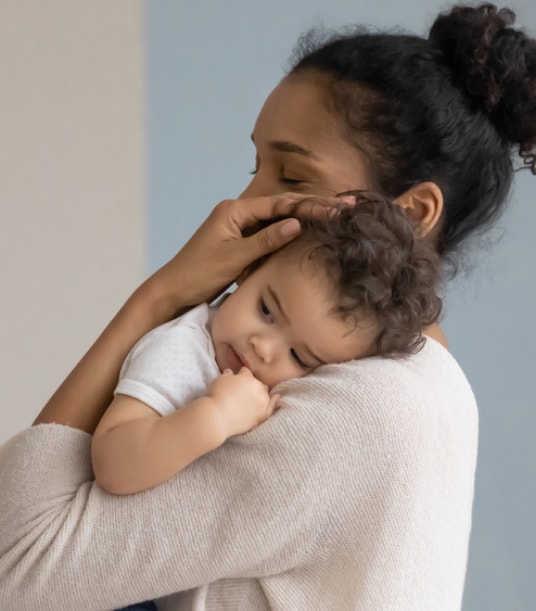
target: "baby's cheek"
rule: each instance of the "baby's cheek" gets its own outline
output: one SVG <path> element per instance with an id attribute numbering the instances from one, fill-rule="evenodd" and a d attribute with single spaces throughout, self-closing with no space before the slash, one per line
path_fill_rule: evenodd
<path id="1" fill-rule="evenodd" d="M 282 382 L 292 379 L 300 378 L 306 376 L 308 372 L 299 367 L 288 366 L 282 371 L 278 372 L 271 380 L 272 383 L 267 385 L 271 388 Z"/>

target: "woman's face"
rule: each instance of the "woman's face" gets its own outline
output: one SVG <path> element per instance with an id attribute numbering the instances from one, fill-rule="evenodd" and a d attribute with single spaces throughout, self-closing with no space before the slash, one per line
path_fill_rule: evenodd
<path id="1" fill-rule="evenodd" d="M 327 110 L 323 101 L 324 90 L 309 73 L 285 78 L 269 95 L 259 115 L 252 134 L 256 152 L 255 171 L 252 180 L 240 197 L 255 197 L 289 191 L 308 194 L 331 195 L 346 191 L 371 188 L 367 178 L 366 160 L 363 154 L 345 141 L 341 121 Z"/>

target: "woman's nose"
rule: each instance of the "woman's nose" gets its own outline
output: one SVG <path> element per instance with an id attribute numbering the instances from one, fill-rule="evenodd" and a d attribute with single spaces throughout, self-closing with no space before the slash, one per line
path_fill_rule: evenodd
<path id="1" fill-rule="evenodd" d="M 238 199 L 243 199 L 250 198 L 273 195 L 283 191 L 280 185 L 276 182 L 273 179 L 269 173 L 262 170 L 259 170 L 253 177 L 243 192 L 240 194 Z"/>
<path id="2" fill-rule="evenodd" d="M 239 195 L 238 199 L 244 199 L 257 196 L 256 190 L 257 192 L 258 190 L 253 182 L 255 182 L 254 177 L 246 187 L 244 191 Z"/>
<path id="3" fill-rule="evenodd" d="M 252 181 L 248 184 L 244 191 L 239 195 L 238 199 L 243 199 L 250 198 L 259 197 L 273 194 L 266 188 L 262 188 L 261 184 L 257 181 L 256 181 L 254 176 Z"/>

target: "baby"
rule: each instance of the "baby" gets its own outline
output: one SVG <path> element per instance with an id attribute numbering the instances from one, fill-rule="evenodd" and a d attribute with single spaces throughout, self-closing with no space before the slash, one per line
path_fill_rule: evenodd
<path id="1" fill-rule="evenodd" d="M 302 233 L 296 240 L 250 267 L 238 283 L 238 288 L 214 305 L 202 304 L 180 317 L 150 332 L 133 347 L 123 366 L 114 399 L 98 425 L 92 441 L 92 459 L 96 479 L 102 487 L 113 494 L 129 494 L 148 489 L 177 474 L 195 460 L 223 444 L 231 436 L 245 433 L 266 420 L 276 409 L 280 396 L 274 389 L 285 380 L 305 376 L 322 365 L 371 356 L 400 357 L 418 350 L 424 341 L 420 331 L 438 319 L 442 304 L 436 293 L 440 267 L 431 242 L 415 237 L 415 230 L 400 207 L 374 194 L 356 193 L 356 205 L 338 208 L 326 219 L 302 219 Z"/>

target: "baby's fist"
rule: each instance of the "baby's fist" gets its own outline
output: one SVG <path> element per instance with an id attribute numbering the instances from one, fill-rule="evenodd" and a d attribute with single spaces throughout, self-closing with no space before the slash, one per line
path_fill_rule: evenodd
<path id="1" fill-rule="evenodd" d="M 270 396 L 267 386 L 254 377 L 250 370 L 244 367 L 235 375 L 231 370 L 225 370 L 209 387 L 207 395 L 213 399 L 217 408 L 226 437 L 229 437 L 247 432 L 260 424 L 273 414 L 277 406 L 279 395 Z"/>

